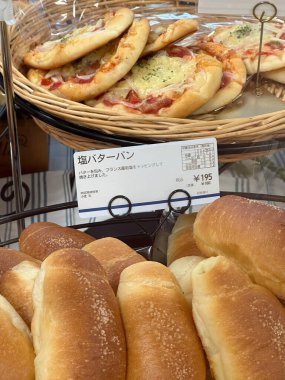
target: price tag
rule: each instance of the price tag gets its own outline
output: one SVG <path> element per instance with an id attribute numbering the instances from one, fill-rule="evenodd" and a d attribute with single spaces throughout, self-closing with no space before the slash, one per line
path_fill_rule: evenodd
<path id="1" fill-rule="evenodd" d="M 171 207 L 175 208 L 188 206 L 191 198 L 191 204 L 195 205 L 212 202 L 219 197 L 219 182 L 217 148 L 216 138 L 194 140 L 165 143 L 132 147 L 76 152 L 74 158 L 79 214 L 82 219 L 97 216 L 110 216 L 110 210 L 116 215 L 123 215 L 128 211 L 132 213 L 157 210 L 167 208 L 170 194 L 174 193 L 171 199 Z"/>
<path id="2" fill-rule="evenodd" d="M 285 16 L 285 0 L 269 0 L 269 2 L 260 2 L 256 0 L 240 0 L 236 1 L 222 0 L 199 0 L 198 5 L 198 13 L 209 14 L 235 15 L 242 16 L 253 16 L 253 8 L 258 4 L 260 4 L 259 9 L 263 9 L 266 15 L 270 16 L 273 11 L 271 3 L 277 8 L 277 16 Z"/>
<path id="3" fill-rule="evenodd" d="M 13 25 L 15 22 L 13 10 L 13 4 L 12 0 L 0 0 L 0 21 L 4 21 L 9 25 Z"/>

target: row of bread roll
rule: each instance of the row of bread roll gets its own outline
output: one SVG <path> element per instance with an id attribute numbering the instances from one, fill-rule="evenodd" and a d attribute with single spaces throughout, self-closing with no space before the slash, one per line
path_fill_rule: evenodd
<path id="1" fill-rule="evenodd" d="M 285 259 L 285 210 L 234 196 L 228 196 L 220 199 L 205 207 L 198 213 L 193 227 L 195 241 L 204 257 L 191 256 L 191 252 L 185 252 L 185 257 L 179 258 L 169 266 L 180 285 L 186 299 L 193 310 L 194 319 L 215 379 L 220 380 L 232 379 L 236 380 L 248 378 L 257 380 L 283 379 L 285 372 L 285 309 L 275 295 L 284 299 L 283 289 L 285 285 L 283 275 Z M 218 256 L 206 259 L 211 256 Z"/>
<path id="2" fill-rule="evenodd" d="M 185 322 L 185 314 L 191 319 L 191 308 L 193 311 L 194 321 L 211 367 L 212 373 L 216 380 L 232 380 L 250 379 L 255 380 L 284 379 L 285 369 L 285 309 L 275 296 L 270 291 L 259 285 L 254 284 L 243 270 L 229 259 L 220 256 L 211 258 L 189 257 L 178 259 L 177 262 L 181 262 L 180 271 L 175 268 L 174 272 L 183 274 L 182 279 L 176 276 L 182 288 L 180 289 L 167 268 L 158 263 L 150 262 L 134 264 L 122 272 L 118 290 L 118 296 L 126 332 L 128 355 L 128 379 L 178 379 L 205 378 L 205 362 L 202 358 L 195 330 L 189 330 L 189 319 Z M 181 290 L 192 297 L 186 298 L 189 304 L 185 309 L 185 299 L 181 301 Z M 169 267 L 173 271 L 174 263 Z M 187 275 L 184 268 L 188 266 Z M 185 281 L 188 274 L 188 283 Z"/>
<path id="3" fill-rule="evenodd" d="M 207 258 L 199 258 L 199 262 L 187 257 L 178 260 L 170 266 L 187 298 L 190 307 L 192 307 L 195 323 L 209 362 L 213 376 L 217 380 L 239 380 L 243 379 L 262 380 L 284 380 L 285 368 L 285 308 L 270 291 L 259 285 L 254 284 L 243 270 L 231 260 L 222 256 Z M 182 264 L 187 267 L 188 282 L 181 280 L 181 273 L 186 271 Z"/>
<path id="4" fill-rule="evenodd" d="M 67 227 L 62 227 L 54 223 L 46 222 L 40 222 L 29 225 L 21 234 L 19 243 L 21 252 L 7 248 L 0 248 L 0 294 L 5 297 L 29 327 L 31 324 L 33 314 L 32 291 L 35 279 L 39 271 L 41 261 L 54 251 L 63 248 L 73 247 L 78 248 L 95 240 L 94 238 L 83 232 Z"/>
<path id="5" fill-rule="evenodd" d="M 0 317 L 1 321 L 0 338 L 2 344 L 0 352 L 0 378 L 4 380 L 1 374 L 5 372 L 5 380 L 34 379 L 40 380 L 73 379 L 83 380 L 104 379 L 125 379 L 126 367 L 126 356 L 125 337 L 118 305 L 114 291 L 110 285 L 104 269 L 96 258 L 87 252 L 76 248 L 64 248 L 51 253 L 40 265 L 32 261 L 27 261 L 27 255 L 23 255 L 25 260 L 5 272 L 1 277 L 0 292 L 18 307 L 17 312 L 3 296 L 0 297 Z M 26 318 L 28 324 L 32 320 L 31 324 L 33 343 L 28 328 L 19 314 Z M 11 255 L 21 256 L 21 252 L 10 250 Z M 34 368 L 34 348 L 36 356 Z M 5 255 L 8 250 L 3 249 Z"/>
<path id="6" fill-rule="evenodd" d="M 89 253 L 75 248 L 67 248 L 53 252 L 43 261 L 37 275 L 33 291 L 34 316 L 32 322 L 32 335 L 36 355 L 35 364 L 35 379 L 46 380 L 63 380 L 72 378 L 80 380 L 103 379 L 186 379 L 205 379 L 205 364 L 203 351 L 193 321 L 191 312 L 175 279 L 169 269 L 160 264 L 152 262 L 137 262 L 122 271 L 118 294 L 124 325 L 123 326 L 116 298 L 103 268 L 95 257 Z M 127 352 L 126 350 L 124 329 L 127 337 Z M 34 379 L 33 374 L 29 374 L 27 379 Z M 33 363 L 33 355 L 29 363 Z"/>
<path id="7" fill-rule="evenodd" d="M 117 302 L 103 269 L 93 256 L 79 249 L 66 248 L 52 253 L 43 263 L 35 283 L 33 298 L 35 310 L 32 326 L 33 338 L 36 354 L 36 379 L 51 380 L 74 378 L 79 380 L 104 379 L 205 379 L 205 362 L 202 349 L 193 321 L 191 312 L 174 277 L 168 268 L 156 262 L 143 262 L 134 264 L 122 271 L 118 292 L 118 296 L 123 320 L 122 324 Z M 193 310 L 195 323 L 216 379 L 283 379 L 285 368 L 285 310 L 274 296 L 262 287 L 252 284 L 247 275 L 225 257 L 202 259 L 192 272 L 193 292 Z M 26 332 L 17 343 L 21 366 L 21 378 L 33 379 L 33 354 L 31 342 L 26 339 L 29 335 L 23 322 L 17 322 L 17 314 L 13 312 L 13 323 L 20 324 Z M 9 336 L 9 349 L 13 346 L 15 333 L 13 329 L 13 337 Z M 13 360 L 6 368 L 15 368 Z M 124 329 L 126 334 L 127 350 L 125 346 Z M 18 379 L 17 375 L 6 379 Z"/>
<path id="8" fill-rule="evenodd" d="M 63 232 L 57 235 L 58 229 L 63 227 L 38 223 L 27 228 L 22 234 L 20 241 L 21 248 L 32 247 L 29 252 L 38 256 L 47 256 L 39 268 L 34 271 L 33 263 L 26 261 L 7 271 L 3 275 L 3 283 L 17 299 L 23 300 L 23 293 L 19 292 L 19 286 L 23 287 L 23 281 L 28 279 L 25 291 L 32 298 L 31 285 L 36 277 L 33 293 L 34 316 L 32 322 L 32 330 L 36 356 L 36 379 L 50 380 L 74 378 L 87 380 L 93 378 L 123 379 L 127 369 L 127 378 L 135 379 L 167 377 L 174 379 L 205 379 L 205 365 L 203 353 L 194 325 L 191 312 L 174 277 L 168 269 L 161 264 L 148 262 L 125 244 L 114 238 L 99 239 L 85 245 L 82 250 L 74 248 L 65 248 L 52 253 L 42 252 L 42 240 L 53 241 L 52 247 L 56 246 L 56 236 L 60 237 L 60 242 L 69 240 L 61 238 Z M 128 365 L 126 370 L 126 355 L 121 326 L 118 321 L 118 305 L 114 306 L 115 293 L 122 270 L 119 296 L 128 346 Z M 147 352 L 152 361 L 144 361 L 145 351 L 142 346 L 144 330 L 147 343 Z M 165 353 L 159 358 L 156 350 L 164 343 Z M 15 277 L 15 272 L 24 273 L 21 284 Z M 175 349 L 173 356 L 176 365 L 171 365 L 172 360 L 168 353 Z M 156 332 L 152 340 L 153 330 L 148 329 L 151 323 Z M 51 231 L 55 234 L 54 239 L 50 238 Z M 149 310 L 149 303 L 153 304 L 153 309 Z M 44 238 L 44 229 L 49 237 Z M 79 346 L 81 355 L 76 353 Z M 141 366 L 137 365 L 142 359 Z M 32 270 L 33 276 L 28 274 Z"/>
<path id="9" fill-rule="evenodd" d="M 284 309 L 273 295 L 259 286 L 253 285 L 237 266 L 224 258 L 208 259 L 198 258 L 190 267 L 187 276 L 185 263 L 181 266 L 184 290 L 190 285 L 189 295 L 193 292 L 193 309 L 195 322 L 216 379 L 235 379 L 248 378 L 267 380 L 272 372 L 277 380 L 281 379 L 284 372 L 284 317 Z M 191 318 L 190 307 L 185 315 L 185 299 L 181 304 L 182 292 L 168 269 L 157 263 L 139 262 L 123 270 L 118 291 L 118 295 L 126 334 L 128 355 L 127 378 L 132 379 L 150 378 L 150 373 L 160 372 L 164 378 L 177 379 L 188 379 L 192 372 L 197 379 L 205 377 L 205 364 L 201 356 L 201 347 L 198 342 L 193 323 L 188 325 Z M 73 311 L 72 295 L 84 300 L 81 291 L 85 294 L 83 288 L 88 289 L 85 269 L 82 273 L 75 270 L 77 260 L 86 258 L 91 269 L 92 256 L 77 250 L 73 260 L 74 249 L 67 249 L 50 254 L 41 270 L 50 264 L 52 282 L 59 284 L 51 292 L 47 286 L 47 299 L 41 299 L 38 294 L 44 294 L 45 287 L 38 277 L 36 288 L 38 296 L 34 299 L 40 310 L 56 307 L 59 311 L 58 317 L 60 323 L 73 323 L 73 314 L 67 315 L 64 310 L 69 308 Z M 62 356 L 62 368 L 55 363 L 56 371 L 75 371 L 79 376 L 78 362 L 69 362 L 70 358 L 67 354 Z M 40 312 L 37 324 L 49 333 L 53 331 L 54 325 Z M 69 271 L 76 277 L 75 283 L 79 289 L 78 294 L 73 287 L 69 288 L 65 281 L 61 282 L 63 272 L 67 279 Z M 43 342 L 41 348 L 49 355 L 40 354 L 41 367 L 45 366 L 50 354 Z M 174 365 L 169 360 L 167 342 L 175 350 Z M 265 356 L 277 356 L 266 369 L 263 364 Z M 67 337 L 74 334 L 73 339 L 80 341 L 80 335 L 76 335 L 76 330 L 72 327 L 68 332 Z M 168 354 L 157 357 L 157 353 L 162 344 Z M 191 341 L 191 350 L 181 343 L 181 339 Z M 68 352 L 74 350 L 71 343 L 68 339 L 66 348 Z M 56 336 L 52 335 L 52 348 L 57 346 Z M 259 360 L 254 367 L 251 362 L 256 355 Z M 87 296 L 82 310 L 88 304 L 91 298 Z M 239 360 L 240 350 L 245 353 L 243 360 Z M 102 240 L 107 252 L 111 246 Z M 280 210 L 270 208 L 271 212 L 279 214 Z M 61 309 L 60 305 L 64 300 L 67 306 Z M 46 336 L 39 326 L 40 336 Z M 147 329 L 144 318 L 152 328 Z M 194 365 L 192 357 L 198 358 Z M 104 257 L 104 247 L 100 253 Z M 252 305 L 249 313 L 248 304 Z M 258 346 L 258 353 L 253 347 Z M 61 303 L 55 295 L 59 295 Z M 245 349 L 245 343 L 249 348 Z"/>
<path id="10" fill-rule="evenodd" d="M 56 250 L 64 248 L 82 248 L 93 255 L 100 263 L 106 272 L 108 280 L 115 293 L 116 293 L 119 281 L 120 274 L 124 268 L 136 262 L 145 260 L 142 256 L 138 254 L 131 248 L 120 240 L 110 237 L 96 240 L 92 237 L 83 232 L 67 227 L 62 227 L 54 223 L 39 222 L 30 225 L 21 233 L 20 240 L 20 252 L 7 248 L 0 248 L 0 293 L 10 302 L 26 323 L 30 327 L 33 314 L 32 297 L 32 290 L 35 278 L 37 276 L 41 262 L 39 259 L 43 260 Z"/>
<path id="11" fill-rule="evenodd" d="M 169 238 L 167 259 L 169 266 L 174 260 L 184 256 L 200 256 L 207 257 L 221 255 L 231 258 L 247 272 L 253 281 L 267 288 L 281 299 L 285 300 L 285 210 L 268 204 L 236 196 L 225 196 L 202 208 L 197 215 L 186 215 L 178 219 Z"/>
<path id="12" fill-rule="evenodd" d="M 118 239 L 109 237 L 96 240 L 95 238 L 81 231 L 68 227 L 63 227 L 54 223 L 46 222 L 40 222 L 31 224 L 23 230 L 20 236 L 19 243 L 20 251 L 36 259 L 43 260 L 56 250 L 64 248 L 81 248 L 96 257 L 107 273 L 108 279 L 115 293 L 118 287 L 120 272 L 126 267 L 136 262 L 143 261 L 144 258 L 127 245 Z M 1 270 L 1 261 L 0 263 L 0 272 Z"/>

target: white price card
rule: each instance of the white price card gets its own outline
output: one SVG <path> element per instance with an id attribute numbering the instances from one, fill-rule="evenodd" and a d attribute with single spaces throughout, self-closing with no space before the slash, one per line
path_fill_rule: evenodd
<path id="1" fill-rule="evenodd" d="M 217 147 L 216 138 L 202 139 L 118 148 L 78 152 L 74 153 L 74 159 L 79 215 L 83 218 L 99 216 L 123 215 L 128 211 L 132 213 L 157 210 L 168 208 L 169 204 L 174 209 L 191 205 L 197 205 L 211 202 L 219 197 L 219 181 Z"/>
<path id="2" fill-rule="evenodd" d="M 265 2 L 256 0 L 240 0 L 236 1 L 222 0 L 198 0 L 198 13 L 207 14 L 237 15 L 240 16 L 252 16 L 254 7 L 258 4 L 258 11 L 260 12 L 264 10 L 266 15 L 270 16 L 274 11 L 271 5 L 272 3 L 277 9 L 277 16 L 285 16 L 285 0 L 269 0 L 269 2 Z"/>

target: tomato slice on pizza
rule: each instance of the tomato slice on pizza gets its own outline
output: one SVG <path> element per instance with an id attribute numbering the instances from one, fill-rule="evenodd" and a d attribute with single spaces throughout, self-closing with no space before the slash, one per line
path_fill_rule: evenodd
<path id="1" fill-rule="evenodd" d="M 234 49 L 242 58 L 249 74 L 253 74 L 257 72 L 259 52 L 260 30 L 260 23 L 242 22 L 234 25 L 219 27 L 209 35 L 210 41 L 223 43 L 227 48 Z M 274 70 L 285 66 L 285 24 L 280 22 L 269 22 L 264 24 L 263 44 L 261 53 L 260 70 L 261 72 Z"/>
<path id="2" fill-rule="evenodd" d="M 151 30 L 147 43 L 141 55 L 143 57 L 150 54 L 158 51 L 164 48 L 174 42 L 198 30 L 198 21 L 194 19 L 182 19 L 174 22 L 167 26 L 160 25 L 154 25 Z"/>
<path id="3" fill-rule="evenodd" d="M 81 101 L 94 98 L 106 91 L 129 72 L 138 59 L 146 43 L 150 29 L 147 19 L 140 19 L 134 21 L 132 25 L 123 37 L 109 43 L 77 61 L 64 66 L 61 68 L 48 71 L 33 69 L 29 70 L 27 76 L 30 81 L 52 92 L 56 95 L 62 97 L 75 101 Z"/>
<path id="4" fill-rule="evenodd" d="M 97 99 L 86 102 L 86 104 L 102 109 L 107 109 L 121 113 L 144 115 L 153 115 L 169 117 L 186 117 L 207 102 L 219 88 L 222 76 L 222 65 L 218 60 L 204 53 L 195 54 L 191 49 L 174 45 L 163 50 L 150 57 L 139 60 L 126 77 Z"/>
<path id="5" fill-rule="evenodd" d="M 217 110 L 226 105 L 236 98 L 241 92 L 246 81 L 246 68 L 241 58 L 236 54 L 234 50 L 228 49 L 221 43 L 200 41 L 195 46 L 218 59 L 222 64 L 223 70 L 223 74 L 220 86 L 218 90 L 212 98 L 207 103 L 193 113 L 198 114 L 208 113 L 212 111 Z"/>
<path id="6" fill-rule="evenodd" d="M 120 8 L 118 10 L 106 13 L 103 18 L 98 20 L 96 23 L 87 25 L 76 29 L 58 40 L 48 41 L 27 53 L 24 57 L 24 63 L 32 67 L 47 70 L 60 67 L 77 59 L 104 45 L 105 44 L 121 35 L 132 23 L 134 15 L 132 11 L 127 8 Z"/>

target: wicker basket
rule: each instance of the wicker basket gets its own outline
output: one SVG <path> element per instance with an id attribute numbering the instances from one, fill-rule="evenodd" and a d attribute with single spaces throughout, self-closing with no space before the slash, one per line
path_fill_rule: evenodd
<path id="1" fill-rule="evenodd" d="M 129 138 L 170 141 L 210 137 L 216 137 L 219 144 L 248 142 L 270 140 L 285 137 L 285 110 L 247 118 L 216 120 L 203 120 L 141 116 L 122 115 L 109 111 L 100 111 L 83 104 L 59 98 L 48 91 L 32 83 L 25 77 L 22 62 L 23 55 L 32 47 L 50 37 L 51 26 L 58 25 L 59 19 L 64 19 L 65 27 L 69 28 L 71 24 L 82 25 L 111 7 L 128 6 L 133 9 L 137 15 L 150 16 L 157 14 L 171 14 L 181 18 L 186 13 L 195 14 L 195 7 L 188 5 L 184 2 L 179 3 L 174 1 L 157 2 L 151 1 L 139 1 L 99 0 L 96 8 L 93 2 L 87 0 L 62 2 L 55 2 L 47 0 L 26 7 L 23 12 L 19 12 L 16 25 L 11 28 L 11 50 L 13 66 L 13 77 L 15 92 L 23 99 L 52 115 L 106 134 L 125 136 Z M 80 150 L 106 147 L 106 145 L 94 140 L 80 137 L 75 134 L 64 133 L 49 125 L 38 121 L 41 127 L 48 133 L 67 145 Z M 244 158 L 239 155 L 238 159 Z"/>

